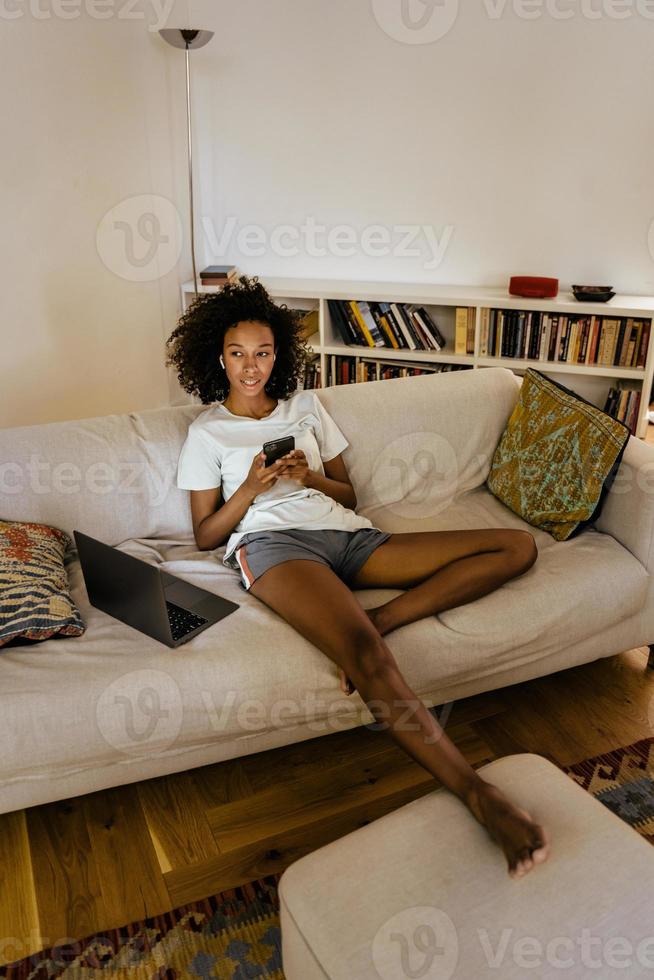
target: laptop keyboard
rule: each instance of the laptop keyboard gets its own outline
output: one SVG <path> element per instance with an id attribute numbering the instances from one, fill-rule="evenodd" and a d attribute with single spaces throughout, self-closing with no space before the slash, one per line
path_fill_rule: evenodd
<path id="1" fill-rule="evenodd" d="M 196 615 L 172 603 L 167 601 L 166 604 L 173 640 L 177 641 L 190 632 L 200 626 L 208 622 L 207 619 Z"/>

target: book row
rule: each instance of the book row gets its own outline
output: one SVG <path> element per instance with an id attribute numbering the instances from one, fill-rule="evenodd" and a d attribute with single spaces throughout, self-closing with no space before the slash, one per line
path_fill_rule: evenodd
<path id="1" fill-rule="evenodd" d="M 374 348 L 383 347 L 391 349 L 429 350 L 440 351 L 446 347 L 446 341 L 432 317 L 424 306 L 405 303 L 391 303 L 356 300 L 328 300 L 328 306 L 333 324 L 345 344 Z"/>
<path id="2" fill-rule="evenodd" d="M 480 335 L 480 356 L 507 357 L 574 364 L 616 366 L 631 368 L 645 368 L 652 320 L 629 317 L 613 317 L 605 315 L 568 314 L 496 309 L 482 309 Z"/>
<path id="3" fill-rule="evenodd" d="M 608 393 L 604 411 L 620 421 L 624 422 L 630 430 L 632 434 L 636 434 L 641 395 L 641 390 L 611 387 Z"/>
<path id="4" fill-rule="evenodd" d="M 328 362 L 328 385 L 336 385 L 417 376 L 424 374 L 442 373 L 454 370 L 473 369 L 466 365 L 439 364 L 429 365 L 404 362 L 377 360 L 336 355 L 330 355 Z"/>

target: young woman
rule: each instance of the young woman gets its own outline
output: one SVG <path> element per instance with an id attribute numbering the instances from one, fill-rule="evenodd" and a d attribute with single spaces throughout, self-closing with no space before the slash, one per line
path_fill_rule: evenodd
<path id="1" fill-rule="evenodd" d="M 227 546 L 222 563 L 240 572 L 243 587 L 275 611 L 338 665 L 344 692 L 354 686 L 376 720 L 383 722 L 406 752 L 460 798 L 505 852 L 510 876 L 517 878 L 548 858 L 548 833 L 524 810 L 513 805 L 500 790 L 477 775 L 407 683 L 383 637 L 396 628 L 481 597 L 530 568 L 538 556 L 532 534 L 517 530 L 495 529 L 390 534 L 374 527 L 368 519 L 356 513 L 357 499 L 341 454 L 349 443 L 311 390 L 295 391 L 309 353 L 300 334 L 296 313 L 275 304 L 258 280 L 243 276 L 217 293 L 198 296 L 167 341 L 167 363 L 176 366 L 181 386 L 209 406 L 190 426 L 179 460 L 177 486 L 190 490 L 194 538 L 202 551 Z M 376 587 L 407 590 L 379 607 L 364 611 L 350 590 Z M 262 443 L 287 435 L 295 436 L 295 449 L 267 468 Z"/>

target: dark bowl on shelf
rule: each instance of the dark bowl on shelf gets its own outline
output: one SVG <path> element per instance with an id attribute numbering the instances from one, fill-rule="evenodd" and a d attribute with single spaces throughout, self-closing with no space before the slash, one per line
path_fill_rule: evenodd
<path id="1" fill-rule="evenodd" d="M 573 284 L 572 287 L 573 294 L 578 301 L 595 302 L 606 302 L 616 295 L 611 286 L 586 286 Z"/>

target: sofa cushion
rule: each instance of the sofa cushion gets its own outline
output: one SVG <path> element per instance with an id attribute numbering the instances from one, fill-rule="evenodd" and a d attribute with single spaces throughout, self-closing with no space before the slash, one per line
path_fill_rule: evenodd
<path id="1" fill-rule="evenodd" d="M 64 558 L 65 550 L 71 543 L 66 534 L 57 528 L 30 523 L 0 521 L 0 647 L 18 641 L 42 641 L 57 635 L 78 636 L 85 632 L 86 627 L 69 593 Z"/>
<path id="2" fill-rule="evenodd" d="M 521 387 L 520 395 L 494 455 L 487 484 L 492 493 L 531 524 L 547 531 L 557 540 L 566 540 L 598 518 L 603 500 L 615 476 L 629 436 L 628 427 L 534 369 L 528 369 Z"/>

